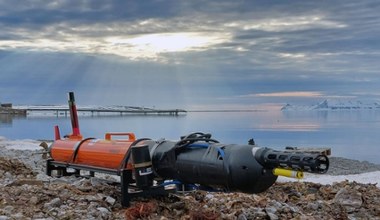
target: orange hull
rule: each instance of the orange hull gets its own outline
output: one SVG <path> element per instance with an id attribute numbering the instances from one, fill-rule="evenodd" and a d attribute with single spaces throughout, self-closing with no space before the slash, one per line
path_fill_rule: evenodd
<path id="1" fill-rule="evenodd" d="M 135 140 L 135 136 L 131 133 L 108 133 L 105 140 L 95 139 L 88 139 L 80 140 L 73 138 L 66 139 L 62 140 L 56 140 L 53 144 L 50 149 L 50 154 L 52 158 L 56 161 L 74 164 L 92 166 L 104 168 L 115 169 L 120 169 L 120 166 L 127 152 L 131 145 Z M 111 140 L 111 135 L 126 135 L 130 136 L 128 140 Z"/>

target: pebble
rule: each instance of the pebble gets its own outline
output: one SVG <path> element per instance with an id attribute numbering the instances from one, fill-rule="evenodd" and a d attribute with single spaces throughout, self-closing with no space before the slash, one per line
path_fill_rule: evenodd
<path id="1" fill-rule="evenodd" d="M 15 208 L 12 206 L 8 206 L 10 205 L 6 206 L 2 209 L 4 213 L 8 214 L 8 215 L 12 213 L 12 212 Z"/>
<path id="2" fill-rule="evenodd" d="M 275 214 L 277 211 L 277 209 L 275 207 L 269 206 L 265 208 L 265 210 L 268 214 L 269 213 Z"/>
<path id="3" fill-rule="evenodd" d="M 115 204 L 116 201 L 117 200 L 109 196 L 107 196 L 105 200 L 108 204 L 113 205 Z"/>
<path id="4" fill-rule="evenodd" d="M 245 214 L 239 214 L 238 218 L 236 219 L 239 220 L 248 220 Z"/>
<path id="5" fill-rule="evenodd" d="M 208 199 L 209 199 L 209 200 L 214 198 L 214 195 L 209 193 L 205 195 L 205 198 Z"/>
<path id="6" fill-rule="evenodd" d="M 267 213 L 270 220 L 277 220 L 280 218 L 278 216 L 273 213 Z"/>
<path id="7" fill-rule="evenodd" d="M 4 179 L 12 180 L 13 179 L 13 175 L 9 172 L 5 172 L 4 177 L 6 178 Z"/>
<path id="8" fill-rule="evenodd" d="M 49 203 L 51 207 L 59 207 L 62 203 L 61 199 L 59 198 L 54 198 L 54 199 L 49 202 L 51 203 Z"/>
<path id="9" fill-rule="evenodd" d="M 104 218 L 108 217 L 111 213 L 107 208 L 102 207 L 98 207 L 97 210 L 100 211 L 102 217 Z"/>
<path id="10" fill-rule="evenodd" d="M 311 202 L 307 204 L 306 208 L 312 210 L 318 210 L 319 206 L 319 204 L 315 202 Z"/>
<path id="11" fill-rule="evenodd" d="M 35 196 L 32 196 L 30 199 L 30 204 L 31 202 L 34 206 L 35 205 L 39 202 L 39 198 Z"/>
<path id="12" fill-rule="evenodd" d="M 20 213 L 17 213 L 10 216 L 14 219 L 25 219 L 24 215 L 23 214 L 19 212 Z"/>

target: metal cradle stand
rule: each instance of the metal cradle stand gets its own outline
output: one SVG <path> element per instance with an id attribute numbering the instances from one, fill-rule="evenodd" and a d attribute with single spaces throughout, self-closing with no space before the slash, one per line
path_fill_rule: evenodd
<path id="1" fill-rule="evenodd" d="M 103 168 L 96 167 L 84 165 L 72 164 L 55 161 L 52 159 L 47 159 L 46 164 L 46 173 L 48 176 L 52 176 L 52 171 L 57 171 L 57 176 L 68 176 L 72 175 L 86 177 L 94 177 L 96 172 L 103 173 L 120 176 L 121 198 L 121 205 L 124 207 L 128 207 L 132 198 L 141 197 L 167 196 L 169 192 L 174 190 L 166 190 L 164 186 L 159 185 L 150 187 L 145 189 L 140 189 L 136 186 L 135 181 L 132 177 L 132 170 L 124 169 L 118 170 Z M 81 175 L 80 170 L 89 171 L 89 175 Z M 72 172 L 68 171 L 68 169 L 75 170 Z"/>

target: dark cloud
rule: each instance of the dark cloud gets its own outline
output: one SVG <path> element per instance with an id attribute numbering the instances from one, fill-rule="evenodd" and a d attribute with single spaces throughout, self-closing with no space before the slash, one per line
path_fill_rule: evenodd
<path id="1" fill-rule="evenodd" d="M 108 1 L 96 0 L 92 1 L 80 0 L 76 1 L 33 1 L 33 3 L 21 0 L 19 5 L 14 1 L 10 1 L 0 4 L 3 9 L 0 18 L 0 23 L 8 25 L 33 25 L 37 26 L 64 22 L 75 23 L 96 23 L 98 22 L 106 24 L 113 21 L 133 21 L 141 19 L 158 18 L 167 19 L 176 15 L 181 11 L 176 10 L 178 3 L 177 1 L 161 1 L 157 0 L 149 1 L 134 1 L 114 0 Z"/>
<path id="2" fill-rule="evenodd" d="M 111 97 L 107 103 L 125 98 L 131 103 L 144 105 L 160 100 L 165 104 L 191 102 L 237 102 L 245 94 L 291 91 L 320 91 L 324 94 L 380 96 L 377 84 L 380 80 L 378 76 L 380 52 L 380 3 L 374 0 L 354 1 L 341 0 L 337 1 L 229 1 L 225 0 L 215 1 L 203 0 L 189 1 L 163 0 L 145 1 L 103 0 L 49 1 L 0 1 L 0 63 L 2 67 L 0 74 L 1 93 L 24 102 L 41 99 L 53 101 L 56 94 L 69 89 L 81 90 L 88 100 L 94 100 L 98 97 Z M 136 46 L 127 40 L 134 37 L 177 34 L 181 37 L 191 32 L 195 42 L 197 36 L 208 37 L 214 41 L 178 51 L 146 51 L 144 44 Z M 266 102 L 261 98 L 245 98 L 245 102 Z M 23 97 L 25 93 L 31 94 L 32 98 Z"/>

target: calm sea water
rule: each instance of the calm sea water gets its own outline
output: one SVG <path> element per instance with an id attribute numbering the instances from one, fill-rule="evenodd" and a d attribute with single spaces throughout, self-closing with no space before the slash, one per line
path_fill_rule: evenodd
<path id="1" fill-rule="evenodd" d="M 277 111 L 255 112 L 190 112 L 185 116 L 150 116 L 96 117 L 80 117 L 80 128 L 84 137 L 104 138 L 105 132 L 134 132 L 137 138 L 148 137 L 152 139 L 158 139 L 163 138 L 173 140 L 178 140 L 180 136 L 197 131 L 211 133 L 215 139 L 227 144 L 246 144 L 250 138 L 254 138 L 257 145 L 281 150 L 287 146 L 310 147 L 332 147 L 332 155 L 345 157 L 353 159 L 364 160 L 380 164 L 380 111 L 365 110 L 367 111 L 308 111 L 286 112 Z M 60 117 L 12 117 L 0 115 L 0 135 L 10 139 L 54 139 L 53 126 L 59 125 L 62 135 L 71 133 L 70 118 Z"/>

